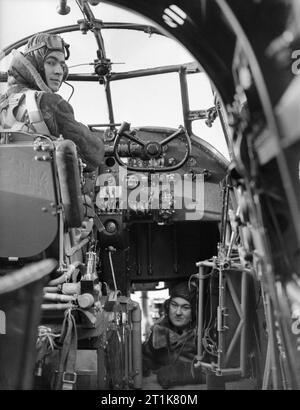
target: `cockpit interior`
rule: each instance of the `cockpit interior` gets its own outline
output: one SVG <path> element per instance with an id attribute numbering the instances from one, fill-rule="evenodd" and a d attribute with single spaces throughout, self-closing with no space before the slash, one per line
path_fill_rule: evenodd
<path id="1" fill-rule="evenodd" d="M 100 167 L 92 168 L 84 162 L 74 142 L 64 138 L 0 128 L 0 389 L 24 390 L 45 389 L 162 390 L 154 376 L 150 379 L 144 374 L 142 346 L 153 324 L 163 318 L 165 302 L 175 284 L 185 281 L 197 294 L 194 367 L 200 368 L 207 379 L 198 384 L 175 385 L 174 389 L 215 389 L 282 390 L 298 389 L 300 385 L 299 330 L 297 326 L 300 317 L 299 262 L 300 229 L 299 186 L 298 78 L 292 71 L 292 53 L 300 42 L 298 1 L 268 0 L 245 2 L 230 0 L 169 1 L 165 0 L 75 0 L 33 4 L 37 17 L 45 5 L 53 26 L 42 20 L 35 29 L 34 18 L 22 28 L 19 38 L 12 37 L 8 23 L 3 25 L 0 67 L 0 96 L 5 93 L 12 50 L 23 51 L 28 39 L 38 31 L 61 35 L 70 46 L 69 74 L 59 93 L 72 105 L 77 120 L 85 124 L 93 138 L 102 140 L 104 153 Z M 107 7 L 125 12 L 125 17 L 119 21 L 106 20 Z M 12 13 L 6 1 L 2 3 L 3 17 Z M 266 14 L 271 15 L 273 23 L 264 21 Z"/>

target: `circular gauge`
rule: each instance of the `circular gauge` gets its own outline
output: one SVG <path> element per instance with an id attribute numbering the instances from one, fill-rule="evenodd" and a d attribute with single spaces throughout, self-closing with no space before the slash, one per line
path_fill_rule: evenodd
<path id="1" fill-rule="evenodd" d="M 113 141 L 115 139 L 117 131 L 115 129 L 107 128 L 104 132 L 104 140 L 107 142 Z"/>
<path id="2" fill-rule="evenodd" d="M 131 190 L 136 188 L 139 184 L 139 178 L 134 174 L 130 175 L 128 175 L 127 178 L 127 185 L 128 189 L 130 189 Z"/>

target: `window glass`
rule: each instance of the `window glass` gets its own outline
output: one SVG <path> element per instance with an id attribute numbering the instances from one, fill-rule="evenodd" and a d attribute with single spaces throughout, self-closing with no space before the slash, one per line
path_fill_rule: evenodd
<path id="1" fill-rule="evenodd" d="M 208 77 L 205 73 L 189 74 L 187 78 L 189 97 L 190 110 L 206 110 L 214 106 L 214 97 L 211 84 Z M 211 127 L 206 126 L 205 119 L 196 120 L 192 122 L 192 130 L 194 134 L 212 145 L 228 159 L 229 159 L 229 154 L 225 137 L 219 117 L 217 117 Z"/>
<path id="2" fill-rule="evenodd" d="M 111 65 L 114 72 L 142 69 L 161 66 L 183 64 L 194 60 L 192 56 L 175 40 L 160 35 L 154 34 L 150 35 L 140 31 L 126 30 L 103 30 L 103 37 L 105 41 L 107 57 L 115 64 Z"/>
<path id="3" fill-rule="evenodd" d="M 116 122 L 126 121 L 136 126 L 161 126 L 177 128 L 181 124 L 183 124 L 183 119 L 178 74 L 174 73 L 159 75 L 111 82 L 112 95 L 114 106 L 115 118 Z"/>
<path id="4" fill-rule="evenodd" d="M 79 82 L 70 82 L 74 88 L 74 92 L 69 102 L 72 106 L 74 110 L 76 120 L 86 124 L 91 124 L 108 123 L 108 112 L 106 99 L 104 89 L 104 87 L 99 85 L 97 82 Z M 67 100 L 68 100 L 71 95 L 72 89 L 68 86 L 65 83 L 61 88 L 58 94 Z"/>
<path id="5" fill-rule="evenodd" d="M 183 118 L 178 74 L 174 73 L 111 82 L 111 85 L 115 122 L 128 121 L 134 126 L 162 126 L 176 128 L 183 123 Z M 192 62 L 193 58 L 177 41 L 160 35 L 139 31 L 119 29 L 104 29 L 102 33 L 105 45 L 106 56 L 112 63 L 112 72 L 125 72 L 168 65 L 176 65 Z M 0 0 L 0 54 L 2 48 L 32 34 L 49 29 L 75 24 L 84 17 L 75 2 L 70 2 L 71 12 L 65 16 L 59 15 L 56 10 L 57 4 L 51 0 L 38 1 L 34 0 Z M 74 93 L 70 101 L 74 109 L 76 119 L 86 124 L 108 123 L 108 112 L 104 86 L 96 82 L 73 82 Z M 85 35 L 78 31 L 61 34 L 66 42 L 70 44 L 70 57 L 68 64 L 70 73 L 94 73 L 93 63 L 97 56 L 94 34 L 89 32 Z M 213 96 L 208 78 L 202 73 L 188 76 L 188 86 L 191 110 L 207 109 L 213 106 Z M 153 23 L 138 15 L 114 6 L 102 4 L 90 8 L 96 17 L 104 22 L 123 22 L 153 25 Z M 212 127 L 208 128 L 203 120 L 193 121 L 192 127 L 194 134 L 207 141 L 228 157 L 227 147 L 218 117 Z M 7 72 L 11 56 L 0 60 L 0 71 Z M 71 94 L 71 88 L 64 84 L 59 93 L 67 100 Z M 6 83 L 0 83 L 0 93 L 6 89 Z M 13 15 L 14 24 L 10 23 Z"/>

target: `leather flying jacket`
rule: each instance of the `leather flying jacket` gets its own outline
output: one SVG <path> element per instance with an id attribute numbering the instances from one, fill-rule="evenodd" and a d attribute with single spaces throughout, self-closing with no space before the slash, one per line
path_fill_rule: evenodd
<path id="1" fill-rule="evenodd" d="M 155 370 L 162 366 L 173 364 L 178 361 L 191 362 L 196 354 L 196 330 L 194 327 L 187 329 L 181 333 L 172 325 L 167 317 L 165 317 L 157 323 L 155 323 L 148 339 L 143 344 L 142 350 L 143 352 L 143 364 L 144 368 Z"/>

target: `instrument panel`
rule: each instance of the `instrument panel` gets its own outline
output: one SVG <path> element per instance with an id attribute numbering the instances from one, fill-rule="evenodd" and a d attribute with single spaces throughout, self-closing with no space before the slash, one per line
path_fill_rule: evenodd
<path id="1" fill-rule="evenodd" d="M 212 169 L 213 161 L 203 150 L 199 144 L 192 142 L 191 151 L 182 166 L 174 171 L 166 172 L 166 167 L 173 167 L 181 163 L 182 159 L 186 153 L 187 145 L 184 137 L 179 136 L 172 140 L 167 140 L 174 133 L 174 129 L 149 128 L 135 130 L 134 137 L 145 144 L 151 152 L 155 152 L 156 145 L 162 141 L 169 141 L 163 146 L 159 156 L 149 158 L 135 141 L 125 141 L 121 139 L 118 147 L 123 166 L 119 165 L 114 155 L 114 142 L 111 136 L 105 142 L 105 159 L 96 182 L 96 208 L 99 216 L 122 215 L 122 220 L 127 223 L 155 221 L 160 224 L 166 224 L 178 221 L 201 220 L 205 215 L 205 184 L 215 184 L 219 177 Z M 224 170 L 219 166 L 220 176 L 223 175 Z M 130 170 L 133 167 L 135 171 Z"/>

